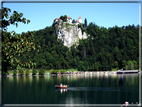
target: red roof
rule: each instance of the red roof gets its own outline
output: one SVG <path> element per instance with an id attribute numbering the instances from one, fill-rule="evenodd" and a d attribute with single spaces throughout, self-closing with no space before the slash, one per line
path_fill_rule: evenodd
<path id="1" fill-rule="evenodd" d="M 80 19 L 82 19 L 80 15 L 79 18 Z"/>
<path id="2" fill-rule="evenodd" d="M 78 20 L 75 21 L 78 22 Z"/>
<path id="3" fill-rule="evenodd" d="M 61 17 L 57 18 L 54 20 L 59 20 L 60 18 Z"/>
<path id="4" fill-rule="evenodd" d="M 68 19 L 72 17 L 67 17 Z"/>

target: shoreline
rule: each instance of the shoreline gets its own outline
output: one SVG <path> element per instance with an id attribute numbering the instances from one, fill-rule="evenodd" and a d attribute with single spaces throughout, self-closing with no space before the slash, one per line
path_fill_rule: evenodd
<path id="1" fill-rule="evenodd" d="M 26 76 L 45 76 L 45 75 L 50 76 L 64 75 L 92 75 L 105 74 L 105 75 L 108 74 L 106 75 L 115 74 L 113 75 L 122 74 L 134 74 L 138 73 L 136 74 L 142 73 L 137 71 L 139 70 L 125 70 L 123 71 L 94 71 L 84 72 L 78 71 L 80 72 L 73 71 L 68 73 L 58 74 L 49 74 L 45 73 L 44 75 L 38 75 L 40 74 L 38 72 L 36 75 L 32 75 L 32 73 L 28 74 L 30 75 L 24 75 L 26 74 L 22 75 L 23 76 L 19 75 L 17 72 L 17 75 L 15 75 L 11 74 L 2 76 L 0 73 L 0 77 L 4 77 L 15 76 L 19 76 L 19 77 L 22 76 L 21 77 Z"/>

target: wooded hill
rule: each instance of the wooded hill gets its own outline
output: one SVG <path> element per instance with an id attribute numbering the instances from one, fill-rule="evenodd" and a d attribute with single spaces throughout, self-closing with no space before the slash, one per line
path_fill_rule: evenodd
<path id="1" fill-rule="evenodd" d="M 30 60 L 36 63 L 36 68 L 51 69 L 67 69 L 72 68 L 77 69 L 83 71 L 101 71 L 112 70 L 113 68 L 122 69 L 120 68 L 127 69 L 138 69 L 139 57 L 139 28 L 138 24 L 137 26 L 132 25 L 119 27 L 116 26 L 108 29 L 97 25 L 94 23 L 90 23 L 87 27 L 83 27 L 83 25 L 78 26 L 88 34 L 91 34 L 88 38 L 83 40 L 79 40 L 79 44 L 75 49 L 75 45 L 74 45 L 69 49 L 68 47 L 64 46 L 62 41 L 61 40 L 57 40 L 57 36 L 55 36 L 54 31 L 54 26 L 48 27 L 44 29 L 36 31 L 34 31 L 34 35 L 35 43 L 36 45 L 40 45 L 41 47 L 40 51 L 37 54 L 36 50 L 28 53 L 26 53 L 30 56 Z M 22 61 L 25 62 L 29 59 L 25 59 L 21 57 Z"/>

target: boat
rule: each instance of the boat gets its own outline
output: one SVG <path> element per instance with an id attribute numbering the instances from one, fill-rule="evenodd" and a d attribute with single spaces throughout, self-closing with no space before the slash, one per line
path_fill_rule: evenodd
<path id="1" fill-rule="evenodd" d="M 56 88 L 60 88 L 67 89 L 69 85 L 65 85 L 59 86 L 61 85 L 55 85 Z"/>

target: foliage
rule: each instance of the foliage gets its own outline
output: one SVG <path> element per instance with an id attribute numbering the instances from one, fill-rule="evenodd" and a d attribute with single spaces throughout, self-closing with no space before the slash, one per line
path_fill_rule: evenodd
<path id="1" fill-rule="evenodd" d="M 67 15 L 63 15 L 65 16 L 60 16 L 60 19 L 64 21 L 65 23 L 67 20 Z"/>
<path id="2" fill-rule="evenodd" d="M 64 46 L 62 41 L 61 40 L 57 40 L 57 38 L 54 33 L 54 27 L 47 27 L 44 29 L 35 32 L 34 41 L 35 39 L 34 43 L 41 46 L 39 53 L 35 53 L 35 51 L 27 53 L 29 54 L 27 55 L 31 55 L 31 56 L 30 60 L 37 63 L 36 68 L 47 69 L 67 69 L 72 68 L 77 69 L 83 71 L 88 70 L 96 71 L 101 70 L 105 71 L 106 70 L 111 70 L 114 68 L 112 67 L 119 69 L 123 68 L 125 71 L 128 60 L 129 61 L 133 61 L 134 59 L 134 69 L 138 69 L 138 65 L 139 61 L 138 59 L 139 55 L 139 51 L 138 38 L 139 32 L 138 28 L 134 28 L 130 30 L 121 28 L 115 27 L 108 29 L 101 27 L 97 26 L 96 24 L 90 23 L 87 27 L 86 32 L 91 35 L 85 40 L 79 40 L 79 44 L 78 46 L 74 45 L 69 49 L 65 46 Z M 81 28 L 81 26 L 83 25 L 79 24 Z M 129 33 L 129 32 L 133 32 L 134 33 Z"/>
<path id="3" fill-rule="evenodd" d="M 83 27 L 87 28 L 87 19 L 85 18 L 84 24 L 85 26 Z"/>
<path id="4" fill-rule="evenodd" d="M 49 72 L 52 74 L 57 74 L 57 71 L 59 74 L 58 70 L 53 69 Z"/>
<path id="5" fill-rule="evenodd" d="M 64 22 L 68 21 L 67 20 L 67 15 L 64 15 Z"/>
<path id="6" fill-rule="evenodd" d="M 75 23 L 75 20 L 73 18 L 72 23 Z"/>
<path id="7" fill-rule="evenodd" d="M 99 62 L 95 62 L 94 66 L 94 70 L 96 71 L 100 71 L 99 70 L 100 65 Z"/>
<path id="8" fill-rule="evenodd" d="M 19 68 L 19 75 L 22 76 L 24 75 L 24 70 L 21 68 Z"/>
<path id="9" fill-rule="evenodd" d="M 60 16 L 60 19 L 63 20 L 64 20 L 64 16 Z"/>
<path id="10" fill-rule="evenodd" d="M 3 17 L 2 24 L 3 31 L 2 36 L 2 65 L 3 69 L 2 70 L 3 74 L 6 74 L 8 69 L 11 69 L 12 67 L 19 66 L 24 67 L 22 66 L 29 67 L 34 67 L 35 63 L 33 63 L 29 60 L 28 60 L 24 63 L 17 57 L 24 57 L 28 58 L 30 56 L 25 56 L 28 55 L 24 53 L 31 52 L 29 51 L 35 50 L 35 45 L 33 41 L 34 41 L 33 34 L 33 32 L 29 32 L 20 34 L 15 34 L 17 33 L 13 31 L 11 32 L 7 32 L 7 26 L 11 25 L 11 24 L 15 25 L 16 23 L 16 27 L 18 26 L 18 22 L 23 22 L 24 24 L 27 23 L 27 25 L 30 21 L 31 20 L 26 20 L 26 18 L 24 18 L 22 13 L 19 13 L 15 11 L 13 13 L 10 17 L 9 14 L 10 11 L 11 13 L 11 10 L 7 8 L 2 8 L 2 19 Z"/>
<path id="11" fill-rule="evenodd" d="M 16 75 L 17 74 L 17 70 L 16 69 L 13 71 L 13 75 Z"/>
<path id="12" fill-rule="evenodd" d="M 37 70 L 35 69 L 33 69 L 32 74 L 35 75 L 37 74 Z"/>
<path id="13" fill-rule="evenodd" d="M 114 63 L 114 68 L 117 68 L 118 66 L 118 62 L 116 60 Z"/>
<path id="14" fill-rule="evenodd" d="M 83 35 L 83 32 L 86 32 L 86 29 L 84 28 L 82 23 L 79 23 L 78 26 L 79 29 L 80 27 Z"/>
<path id="15" fill-rule="evenodd" d="M 27 56 L 30 56 L 30 58 L 25 58 L 19 57 L 19 59 L 23 62 L 27 61 L 25 60 L 30 60 L 31 62 L 35 62 L 36 64 L 35 68 L 38 69 L 54 69 L 49 72 L 52 73 L 56 73 L 61 69 L 67 69 L 72 68 L 76 69 L 80 71 L 99 71 L 97 70 L 103 71 L 112 70 L 113 68 L 118 69 L 119 69 L 123 68 L 124 70 L 129 69 L 138 69 L 139 59 L 139 28 L 132 25 L 127 26 L 119 27 L 116 26 L 108 29 L 97 25 L 95 23 L 91 23 L 86 27 L 88 28 L 83 28 L 83 24 L 79 24 L 78 27 L 79 27 L 88 34 L 90 35 L 87 39 L 79 40 L 79 45 L 74 45 L 70 47 L 70 49 L 63 44 L 62 40 L 57 39 L 57 37 L 54 33 L 54 25 L 50 27 L 36 31 L 34 31 L 34 40 L 33 42 L 37 45 L 41 46 L 41 48 L 37 54 L 37 49 L 26 53 Z"/>
<path id="16" fill-rule="evenodd" d="M 25 75 L 28 76 L 30 73 L 29 69 L 26 69 L 25 71 Z"/>
<path id="17" fill-rule="evenodd" d="M 66 71 L 62 69 L 60 71 L 62 74 Z"/>
<path id="18" fill-rule="evenodd" d="M 45 70 L 44 69 L 40 69 L 39 71 L 39 75 L 44 75 L 45 74 Z"/>

